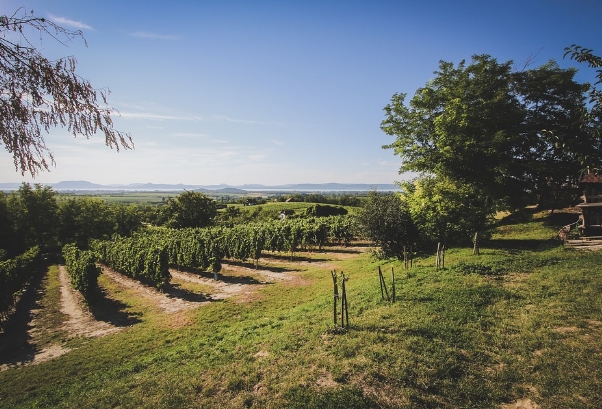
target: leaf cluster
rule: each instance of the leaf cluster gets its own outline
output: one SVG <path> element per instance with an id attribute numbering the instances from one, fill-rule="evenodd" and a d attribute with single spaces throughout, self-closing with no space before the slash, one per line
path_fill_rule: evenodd
<path id="1" fill-rule="evenodd" d="M 76 38 L 83 38 L 82 32 L 65 29 L 50 21 L 19 9 L 12 16 L 0 15 L 0 132 L 1 142 L 13 157 L 15 168 L 23 175 L 28 171 L 33 177 L 55 163 L 52 153 L 46 146 L 43 134 L 58 126 L 65 127 L 75 136 L 81 135 L 88 138 L 99 131 L 104 134 L 106 145 L 117 150 L 134 148 L 131 135 L 114 129 L 111 115 L 117 111 L 107 105 L 108 89 L 95 90 L 90 83 L 76 74 L 77 60 L 71 56 L 51 61 L 40 53 L 28 36 L 27 28 L 33 30 L 40 38 L 49 37 L 65 45 Z"/>
<path id="2" fill-rule="evenodd" d="M 18 299 L 19 294 L 32 277 L 36 266 L 40 261 L 40 248 L 35 246 L 9 260 L 0 261 L 0 326 L 8 316 L 10 309 L 14 307 Z"/>
<path id="3" fill-rule="evenodd" d="M 89 250 L 80 250 L 73 244 L 68 244 L 63 246 L 62 253 L 65 263 L 66 269 L 70 278 L 72 287 L 79 291 L 83 296 L 86 301 L 90 300 L 98 286 L 98 278 L 101 272 L 99 268 L 96 264 L 97 257 L 95 253 Z"/>

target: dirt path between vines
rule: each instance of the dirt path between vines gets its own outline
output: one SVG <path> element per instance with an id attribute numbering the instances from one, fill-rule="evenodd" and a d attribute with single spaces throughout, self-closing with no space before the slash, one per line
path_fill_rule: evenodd
<path id="1" fill-rule="evenodd" d="M 237 302 L 248 302 L 261 287 L 280 282 L 286 285 L 300 286 L 309 283 L 297 274 L 309 265 L 333 270 L 335 261 L 353 258 L 367 249 L 358 247 L 335 249 L 321 253 L 325 260 L 314 260 L 301 257 L 291 261 L 286 257 L 270 255 L 260 258 L 258 269 L 250 265 L 233 262 L 224 262 L 219 281 L 214 280 L 212 274 L 187 272 L 170 269 L 172 277 L 171 285 L 163 292 L 118 273 L 105 266 L 101 266 L 103 274 L 122 287 L 145 299 L 149 300 L 164 313 L 171 314 L 192 309 L 217 301 L 237 296 Z M 60 311 L 68 317 L 60 329 L 66 332 L 69 338 L 80 336 L 87 337 L 105 336 L 126 329 L 129 325 L 113 325 L 111 319 L 97 320 L 85 303 L 80 293 L 72 288 L 66 268 L 60 264 L 58 277 L 60 286 L 61 302 Z M 0 372 L 11 368 L 40 363 L 68 353 L 69 349 L 61 345 L 54 344 L 28 354 L 21 359 L 17 357 L 10 357 L 18 364 L 0 365 Z M 29 325 L 28 336 L 35 347 L 36 327 L 35 311 L 31 311 L 34 318 Z M 200 285 L 207 290 L 205 294 L 186 290 L 184 283 L 191 283 Z"/>
<path id="2" fill-rule="evenodd" d="M 59 276 L 61 295 L 61 311 L 70 318 L 65 322 L 64 328 L 72 337 L 80 335 L 90 337 L 103 336 L 123 329 L 107 322 L 96 320 L 85 304 L 82 295 L 77 291 L 72 288 L 65 266 L 59 264 Z"/>

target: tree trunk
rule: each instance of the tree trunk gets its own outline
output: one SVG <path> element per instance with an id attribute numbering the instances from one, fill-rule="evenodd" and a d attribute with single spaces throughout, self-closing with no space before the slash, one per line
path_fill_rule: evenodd
<path id="1" fill-rule="evenodd" d="M 478 255 L 480 254 L 479 249 L 479 240 L 480 240 L 478 231 L 475 232 L 474 240 L 473 255 Z"/>

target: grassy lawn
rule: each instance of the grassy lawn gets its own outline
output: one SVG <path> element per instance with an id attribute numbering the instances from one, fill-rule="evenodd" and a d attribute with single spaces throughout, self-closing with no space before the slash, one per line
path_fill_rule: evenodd
<path id="1" fill-rule="evenodd" d="M 413 268 L 405 272 L 401 263 L 375 261 L 368 253 L 342 249 L 324 253 L 300 253 L 301 259 L 270 258 L 270 266 L 284 270 L 296 269 L 295 279 L 262 286 L 253 296 L 235 297 L 178 313 L 163 313 L 101 277 L 103 288 L 119 301 L 121 312 L 137 319 L 123 331 L 102 337 L 64 341 L 56 299 L 56 274 L 52 270 L 42 284 L 47 290 L 37 303 L 47 309 L 44 342 L 65 342 L 71 351 L 50 361 L 0 372 L 0 401 L 3 407 L 250 408 L 509 408 L 518 401 L 544 408 L 598 408 L 602 389 L 602 296 L 601 254 L 565 250 L 552 239 L 558 229 L 551 218 L 537 214 L 531 221 L 500 226 L 479 256 L 471 256 L 472 249 L 450 249 L 446 255 L 446 269 L 435 272 L 434 257 L 416 260 Z M 335 331 L 332 322 L 332 280 L 329 272 L 335 268 L 349 276 L 347 287 L 351 328 L 347 331 Z M 390 286 L 390 269 L 395 268 L 397 301 L 395 305 L 381 300 L 377 270 L 380 265 Z"/>

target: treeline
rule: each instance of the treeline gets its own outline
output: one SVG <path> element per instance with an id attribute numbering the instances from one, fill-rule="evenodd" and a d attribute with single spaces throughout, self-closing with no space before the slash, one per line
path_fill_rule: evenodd
<path id="1" fill-rule="evenodd" d="M 127 236 L 142 226 L 143 214 L 135 205 L 110 204 L 100 199 L 85 197 L 67 197 L 61 196 L 49 187 L 37 184 L 33 187 L 25 182 L 18 190 L 9 194 L 0 191 L 0 260 L 10 259 L 24 252 L 34 246 L 39 246 L 40 252 L 60 254 L 62 246 L 73 242 L 79 249 L 87 249 L 90 239 L 108 239 L 114 234 Z"/>

